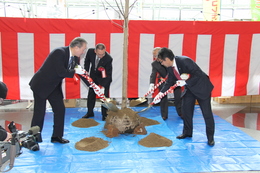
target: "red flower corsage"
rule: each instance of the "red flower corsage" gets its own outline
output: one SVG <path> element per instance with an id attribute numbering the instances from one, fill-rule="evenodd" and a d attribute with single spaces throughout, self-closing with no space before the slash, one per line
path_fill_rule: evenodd
<path id="1" fill-rule="evenodd" d="M 106 71 L 104 67 L 99 67 L 98 70 L 99 71 L 102 73 L 102 78 L 106 78 L 107 76 L 106 75 Z"/>

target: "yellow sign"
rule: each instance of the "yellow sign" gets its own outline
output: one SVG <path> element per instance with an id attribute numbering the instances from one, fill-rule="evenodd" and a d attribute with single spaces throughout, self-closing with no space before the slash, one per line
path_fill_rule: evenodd
<path id="1" fill-rule="evenodd" d="M 203 12 L 204 20 L 209 21 L 219 21 L 220 11 L 220 0 L 203 0 Z"/>

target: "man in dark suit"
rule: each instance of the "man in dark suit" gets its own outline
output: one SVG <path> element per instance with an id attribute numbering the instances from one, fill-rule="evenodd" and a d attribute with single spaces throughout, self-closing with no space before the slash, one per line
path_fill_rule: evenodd
<path id="1" fill-rule="evenodd" d="M 79 69 L 74 66 L 79 63 L 79 59 L 81 55 L 85 52 L 87 47 L 87 43 L 85 39 L 78 37 L 72 40 L 69 46 L 57 48 L 50 52 L 50 53 L 40 68 L 34 75 L 31 80 L 29 84 L 33 92 L 34 100 L 34 111 L 31 126 L 39 126 L 41 132 L 43 127 L 46 105 L 46 100 L 48 100 L 52 108 L 54 115 L 54 120 L 53 131 L 51 139 L 51 142 L 68 143 L 69 141 L 63 138 L 64 128 L 65 108 L 63 100 L 62 86 L 62 80 L 67 77 L 68 78 L 72 78 L 76 72 L 78 74 L 83 74 L 82 70 L 77 70 Z M 43 142 L 40 135 L 37 142 Z"/>
<path id="2" fill-rule="evenodd" d="M 155 99 L 159 100 L 160 95 L 169 89 L 169 87 L 175 84 L 175 80 L 178 86 L 185 86 L 186 91 L 183 96 L 182 103 L 182 110 L 184 123 L 182 135 L 177 136 L 178 139 L 183 139 L 187 137 L 192 137 L 193 127 L 193 121 L 192 121 L 194 110 L 195 101 L 197 100 L 200 106 L 205 121 L 206 127 L 206 133 L 208 141 L 208 145 L 212 146 L 215 144 L 214 139 L 215 124 L 211 107 L 211 93 L 214 87 L 209 79 L 208 75 L 206 75 L 194 61 L 188 57 L 182 56 L 175 56 L 171 50 L 167 48 L 162 48 L 158 54 L 158 59 L 160 60 L 161 64 L 168 68 L 169 75 L 165 85 L 161 91 L 156 97 Z M 178 75 L 182 74 L 187 73 L 190 77 L 186 80 L 180 80 Z M 173 66 L 177 71 L 175 74 L 174 72 Z"/>
<path id="3" fill-rule="evenodd" d="M 112 81 L 112 60 L 113 60 L 109 53 L 106 50 L 106 46 L 102 43 L 98 43 L 95 48 L 92 48 L 88 49 L 85 60 L 84 67 L 86 71 L 90 71 L 90 76 L 94 82 L 96 84 L 100 86 L 102 94 L 103 92 L 106 98 L 110 97 L 109 96 L 109 91 L 110 85 Z M 87 118 L 94 117 L 94 113 L 93 110 L 95 106 L 96 98 L 96 94 L 93 89 L 94 88 L 89 88 L 88 96 L 87 101 L 87 106 L 88 110 L 85 116 L 81 117 L 83 118 Z M 102 106 L 101 110 L 102 112 L 102 118 L 103 122 L 106 119 L 107 115 L 107 108 L 106 108 Z M 85 83 L 89 86 L 89 84 L 86 80 L 85 78 L 82 78 Z M 91 69 L 90 67 L 91 64 Z"/>
<path id="4" fill-rule="evenodd" d="M 154 60 L 151 65 L 152 65 L 152 72 L 150 76 L 150 85 L 149 90 L 153 89 L 155 84 L 156 84 L 166 79 L 168 73 L 166 67 L 165 67 L 162 65 L 161 64 L 157 58 L 158 53 L 160 49 L 160 47 L 156 47 L 155 49 L 154 47 L 153 54 Z M 181 111 L 181 87 L 177 87 L 174 91 L 174 95 L 175 105 L 177 112 L 180 117 L 182 116 Z M 164 120 L 168 119 L 168 98 L 166 94 L 162 99 L 161 97 L 160 106 L 161 115 L 163 119 Z M 159 90 L 163 89 L 164 83 L 159 86 Z"/>

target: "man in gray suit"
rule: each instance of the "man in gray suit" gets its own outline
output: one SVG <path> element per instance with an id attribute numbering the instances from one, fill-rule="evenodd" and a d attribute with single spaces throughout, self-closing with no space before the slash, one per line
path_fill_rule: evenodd
<path id="1" fill-rule="evenodd" d="M 168 78 L 163 88 L 160 93 L 153 99 L 159 101 L 160 96 L 170 88 L 177 80 L 176 84 L 181 87 L 185 86 L 185 92 L 182 99 L 182 111 L 184 123 L 182 135 L 177 136 L 178 139 L 183 139 L 187 137 L 192 137 L 193 127 L 193 121 L 192 121 L 194 110 L 195 101 L 197 100 L 200 106 L 206 125 L 206 133 L 208 141 L 208 145 L 212 146 L 215 144 L 214 139 L 215 124 L 211 107 L 211 93 L 214 87 L 211 82 L 207 74 L 204 73 L 200 68 L 193 60 L 188 57 L 182 56 L 175 56 L 171 50 L 167 48 L 162 48 L 158 54 L 158 58 L 162 65 L 166 66 L 169 74 Z M 179 76 L 185 72 L 191 76 L 186 80 L 181 80 Z M 175 73 L 173 68 L 176 68 L 177 73 Z"/>
<path id="2" fill-rule="evenodd" d="M 167 72 L 168 74 L 166 67 L 161 64 L 158 60 L 157 58 L 159 50 L 161 49 L 160 47 L 156 47 L 155 49 L 154 47 L 153 53 L 154 61 L 151 63 L 152 67 L 152 72 L 150 76 L 150 85 L 149 90 L 153 89 L 156 84 L 167 78 Z M 174 102 L 176 110 L 179 116 L 182 117 L 181 108 L 181 87 L 176 87 L 174 90 Z M 167 120 L 168 118 L 168 98 L 166 94 L 161 100 L 160 103 L 160 109 L 163 120 Z M 158 87 L 160 91 L 163 88 L 164 84 L 164 83 Z"/>

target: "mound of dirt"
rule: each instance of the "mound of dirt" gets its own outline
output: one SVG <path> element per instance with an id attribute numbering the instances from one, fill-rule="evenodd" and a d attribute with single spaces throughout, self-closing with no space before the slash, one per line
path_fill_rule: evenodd
<path id="1" fill-rule="evenodd" d="M 99 125 L 100 124 L 93 119 L 90 119 L 82 118 L 80 119 L 79 119 L 73 122 L 72 125 L 73 126 L 81 128 L 86 128 Z"/>
<path id="2" fill-rule="evenodd" d="M 144 117 L 140 117 L 140 121 L 142 122 L 144 126 L 149 126 L 153 125 L 160 124 L 158 121 L 154 120 Z"/>
<path id="3" fill-rule="evenodd" d="M 129 108 L 125 108 L 118 111 L 117 112 L 109 111 L 104 128 L 103 132 L 106 136 L 111 138 L 123 133 L 143 134 L 144 136 L 146 133 L 145 126 L 149 126 L 153 125 L 160 124 L 158 121 L 154 120 L 144 117 L 140 117 L 136 112 Z M 90 138 L 85 138 L 81 140 L 75 144 L 75 148 L 79 150 L 88 151 L 96 151 L 100 150 L 109 146 L 109 142 L 104 140 L 100 138 L 92 137 L 88 137 Z M 141 145 L 145 147 L 168 147 L 172 145 L 172 141 L 164 137 L 154 133 L 150 133 L 149 135 L 138 142 Z M 99 125 L 100 124 L 93 119 L 88 119 L 82 118 L 72 123 L 73 126 L 81 128 L 86 128 Z"/>
<path id="4" fill-rule="evenodd" d="M 138 143 L 139 144 L 145 147 L 167 147 L 171 146 L 173 142 L 169 139 L 154 133 L 150 133 L 148 136 L 140 140 Z"/>
<path id="5" fill-rule="evenodd" d="M 106 141 L 100 138 L 92 137 L 88 137 L 90 138 L 85 138 L 81 140 L 75 144 L 75 148 L 79 150 L 86 151 L 97 151 L 105 148 L 109 146 L 108 141 Z"/>
<path id="6" fill-rule="evenodd" d="M 136 127 L 140 125 L 140 117 L 136 112 L 129 108 L 125 108 L 123 109 L 116 111 L 118 112 L 109 111 L 108 114 L 104 128 L 107 129 L 108 125 L 112 125 L 119 130 L 120 133 L 132 133 Z"/>

